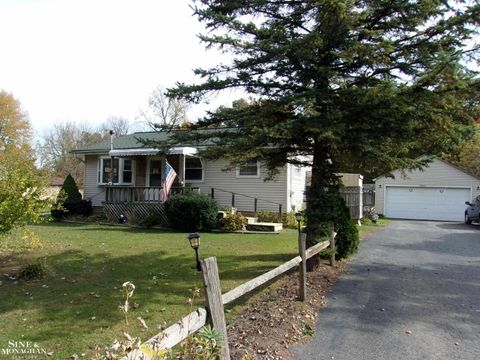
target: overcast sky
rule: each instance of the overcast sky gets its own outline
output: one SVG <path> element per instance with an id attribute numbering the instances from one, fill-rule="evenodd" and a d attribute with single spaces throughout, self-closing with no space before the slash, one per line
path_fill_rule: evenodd
<path id="1" fill-rule="evenodd" d="M 29 115 L 34 128 L 40 135 L 55 122 L 68 121 L 99 123 L 111 116 L 119 116 L 134 120 L 141 109 L 146 107 L 148 96 L 158 85 L 171 86 L 177 81 L 194 81 L 192 69 L 216 64 L 221 58 L 217 52 L 205 50 L 196 36 L 203 28 L 192 15 L 189 0 L 0 0 L 0 32 L 1 36 L 0 77 L 0 88 L 13 94 L 20 102 Z M 191 118 L 199 115 L 207 108 L 231 102 L 233 95 L 228 94 L 206 106 L 193 108 L 189 114 Z"/>

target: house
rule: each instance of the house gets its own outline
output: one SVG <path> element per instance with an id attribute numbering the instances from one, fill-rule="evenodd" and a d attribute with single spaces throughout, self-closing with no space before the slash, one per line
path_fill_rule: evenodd
<path id="1" fill-rule="evenodd" d="M 44 190 L 42 197 L 42 199 L 50 199 L 55 200 L 57 197 L 63 185 L 64 179 L 64 178 L 56 176 L 54 176 L 50 178 L 48 183 Z"/>
<path id="2" fill-rule="evenodd" d="M 288 164 L 281 168 L 275 181 L 264 182 L 266 170 L 259 162 L 253 161 L 230 171 L 223 171 L 228 164 L 227 160 L 210 161 L 198 155 L 200 147 L 190 144 L 180 144 L 170 149 L 165 157 L 160 156 L 158 149 L 144 145 L 144 140 L 157 141 L 167 140 L 168 134 L 161 132 L 139 132 L 133 134 L 122 136 L 74 150 L 73 153 L 83 155 L 85 162 L 84 187 L 84 198 L 91 200 L 94 207 L 99 208 L 108 206 L 129 204 L 130 208 L 162 203 L 162 175 L 167 161 L 177 174 L 171 192 L 181 192 L 188 188 L 213 197 L 221 208 L 234 207 L 243 212 L 255 212 L 261 210 L 283 212 L 302 208 L 306 181 L 306 168 Z M 112 159 L 114 165 L 112 170 Z"/>
<path id="3" fill-rule="evenodd" d="M 428 166 L 422 170 L 407 171 L 404 177 L 399 169 L 392 172 L 394 178 L 382 176 L 375 179 L 375 207 L 377 212 L 390 218 L 432 220 L 460 221 L 464 220 L 465 203 L 480 195 L 480 179 L 457 167 L 439 158 L 435 158 Z"/>

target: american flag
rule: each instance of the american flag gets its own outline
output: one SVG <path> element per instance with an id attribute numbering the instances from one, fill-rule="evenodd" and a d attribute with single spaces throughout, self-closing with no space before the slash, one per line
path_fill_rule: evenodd
<path id="1" fill-rule="evenodd" d="M 172 186 L 173 183 L 177 175 L 172 166 L 166 160 L 165 169 L 163 180 L 163 201 L 165 201 L 168 199 L 168 195 Z"/>

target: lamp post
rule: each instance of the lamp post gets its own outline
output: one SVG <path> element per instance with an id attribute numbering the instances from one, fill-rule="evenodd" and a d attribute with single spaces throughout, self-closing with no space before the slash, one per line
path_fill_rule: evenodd
<path id="1" fill-rule="evenodd" d="M 298 233 L 300 237 L 301 229 L 301 221 L 303 217 L 303 213 L 301 212 L 296 212 L 295 215 L 296 221 L 297 219 L 298 227 Z"/>
<path id="2" fill-rule="evenodd" d="M 198 270 L 196 271 L 201 271 L 201 267 L 199 255 L 200 239 L 200 234 L 196 232 L 197 233 L 192 233 L 188 235 L 188 239 L 192 248 L 194 249 L 196 258 L 196 266 L 191 268 L 195 268 Z"/>

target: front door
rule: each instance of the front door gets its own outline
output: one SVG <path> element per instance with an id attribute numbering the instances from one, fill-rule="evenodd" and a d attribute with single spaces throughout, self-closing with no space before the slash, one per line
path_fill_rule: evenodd
<path id="1" fill-rule="evenodd" d="M 162 185 L 162 160 L 160 159 L 152 159 L 150 160 L 149 173 L 149 186 L 152 187 L 161 187 Z"/>
<path id="2" fill-rule="evenodd" d="M 161 201 L 163 197 L 162 196 L 162 159 L 158 158 L 148 159 L 147 174 L 147 183 L 146 181 L 147 188 L 144 189 L 144 196 L 145 200 L 150 201 Z"/>

